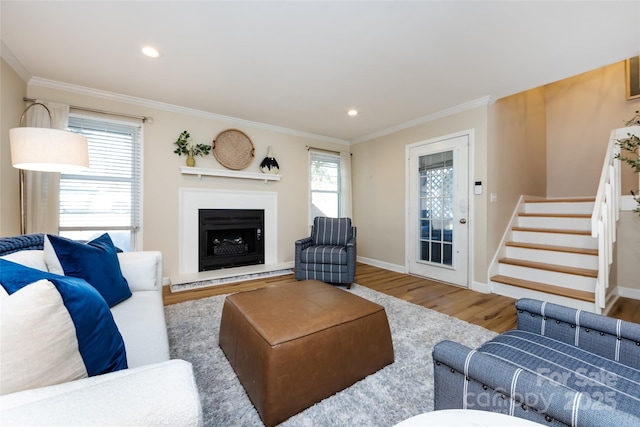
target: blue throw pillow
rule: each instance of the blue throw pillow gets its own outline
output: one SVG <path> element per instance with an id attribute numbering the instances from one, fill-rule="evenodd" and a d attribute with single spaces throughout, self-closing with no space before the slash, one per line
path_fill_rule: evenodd
<path id="1" fill-rule="evenodd" d="M 81 243 L 54 235 L 46 235 L 56 256 L 52 257 L 45 238 L 45 260 L 50 271 L 55 273 L 84 279 L 100 293 L 110 308 L 132 296 L 128 283 L 122 274 L 117 255 L 117 251 L 109 235 L 105 233 L 99 237 L 87 243 Z"/>
<path id="2" fill-rule="evenodd" d="M 72 320 L 75 325 L 79 351 L 86 367 L 88 376 L 98 375 L 127 368 L 126 352 L 123 340 L 110 311 L 102 296 L 90 285 L 84 280 L 79 278 L 62 276 L 34 269 L 2 259 L 0 259 L 0 283 L 10 295 L 22 288 L 41 279 L 45 279 L 51 282 L 59 292 Z"/>

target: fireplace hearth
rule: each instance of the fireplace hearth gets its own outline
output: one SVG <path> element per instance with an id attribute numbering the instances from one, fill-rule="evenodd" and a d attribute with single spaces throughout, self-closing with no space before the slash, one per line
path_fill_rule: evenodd
<path id="1" fill-rule="evenodd" d="M 199 209 L 199 272 L 234 267 L 261 264 L 265 263 L 264 248 L 264 210 L 260 209 Z"/>

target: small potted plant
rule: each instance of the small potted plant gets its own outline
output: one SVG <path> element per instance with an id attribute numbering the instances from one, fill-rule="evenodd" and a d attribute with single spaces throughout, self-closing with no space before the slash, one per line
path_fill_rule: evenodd
<path id="1" fill-rule="evenodd" d="M 186 165 L 191 167 L 195 166 L 195 156 L 204 156 L 208 155 L 212 147 L 208 145 L 195 143 L 191 138 L 189 133 L 185 130 L 180 134 L 178 139 L 174 143 L 177 147 L 173 152 L 179 155 L 179 156 L 183 154 L 187 156 Z"/>

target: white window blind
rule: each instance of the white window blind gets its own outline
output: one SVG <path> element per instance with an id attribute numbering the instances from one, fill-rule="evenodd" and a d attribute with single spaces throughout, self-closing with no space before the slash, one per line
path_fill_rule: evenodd
<path id="1" fill-rule="evenodd" d="M 313 219 L 318 216 L 339 217 L 341 212 L 340 203 L 341 198 L 340 191 L 341 187 L 340 160 L 340 155 L 324 152 L 310 150 L 310 224 L 313 224 Z"/>
<path id="2" fill-rule="evenodd" d="M 68 130 L 85 135 L 88 141 L 90 166 L 88 171 L 76 174 L 62 174 L 60 178 L 60 234 L 71 238 L 88 239 L 108 231 L 116 245 L 124 250 L 135 250 L 135 237 L 140 228 L 141 194 L 141 126 L 110 121 L 70 116 Z"/>

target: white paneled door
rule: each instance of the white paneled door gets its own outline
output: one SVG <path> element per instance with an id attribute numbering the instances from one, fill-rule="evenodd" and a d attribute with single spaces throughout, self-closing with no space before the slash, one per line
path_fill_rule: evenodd
<path id="1" fill-rule="evenodd" d="M 468 287 L 469 209 L 469 135 L 461 135 L 412 145 L 408 147 L 408 210 L 408 267 L 409 273 L 461 286 Z"/>

